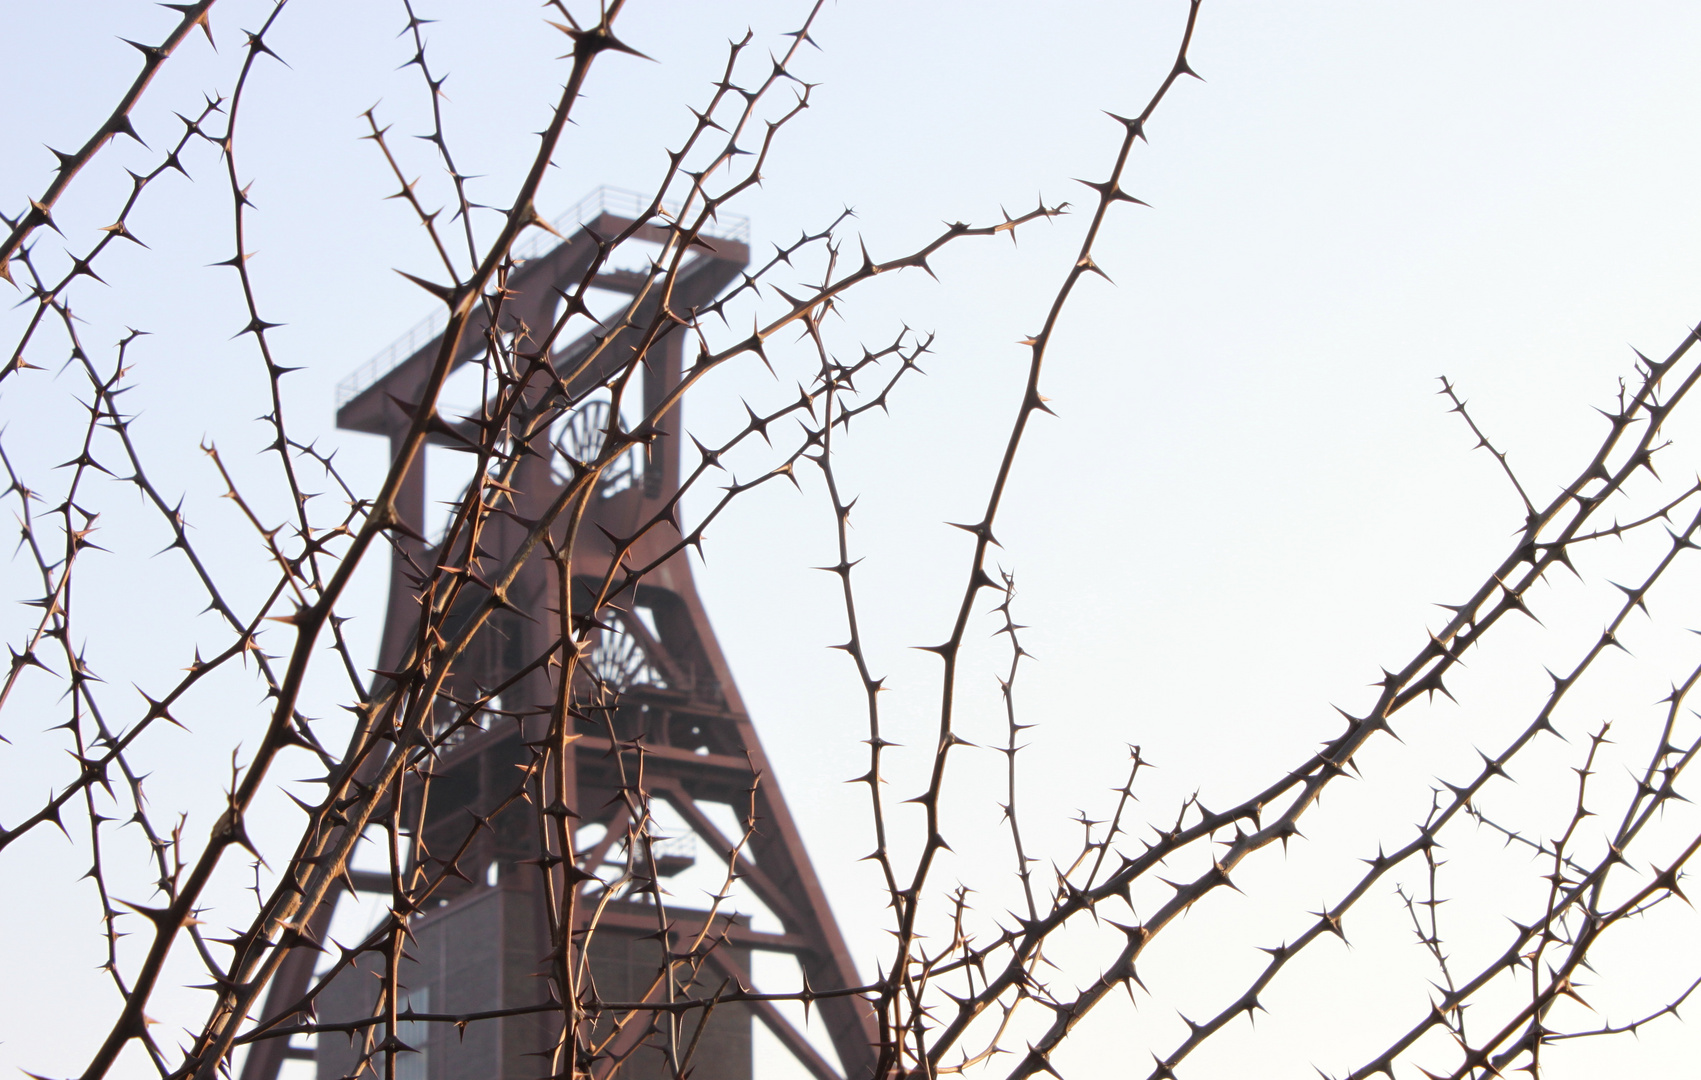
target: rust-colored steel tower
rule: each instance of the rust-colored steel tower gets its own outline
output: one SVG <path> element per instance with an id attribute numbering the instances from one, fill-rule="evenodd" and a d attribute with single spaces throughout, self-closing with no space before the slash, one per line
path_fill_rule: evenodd
<path id="1" fill-rule="evenodd" d="M 738 858 L 743 881 L 783 928 L 775 933 L 734 925 L 706 962 L 713 979 L 749 986 L 752 950 L 791 954 L 814 990 L 859 985 L 856 972 L 681 554 L 662 563 L 598 637 L 589 662 L 600 678 L 620 691 L 613 740 L 587 726 L 571 748 L 577 791 L 565 793 L 583 826 L 606 829 L 578 863 L 586 874 L 617 858 L 627 822 L 620 765 L 641 741 L 645 789 L 676 812 L 700 844 L 724 861 L 737 841 L 716 824 L 716 804 L 728 804 L 742 820 L 754 806 L 755 831 Z M 517 807 L 497 816 L 460 866 L 483 869 L 411 924 L 410 959 L 402 969 L 408 1004 L 418 1011 L 464 1013 L 534 1003 L 543 996 L 538 972 L 548 951 L 533 811 Z M 770 1003 L 716 1009 L 697 1049 L 696 1080 L 747 1080 L 751 1075 L 751 1021 L 760 1021 L 809 1073 L 822 1080 L 869 1077 L 874 1064 L 872 1019 L 856 997 L 828 997 L 814 1004 L 840 1064 L 836 1068 Z M 423 1052 L 398 1056 L 398 1080 L 529 1080 L 549 1072 L 547 1022 L 534 1015 L 479 1022 L 458 1033 L 452 1025 L 431 1025 L 401 1037 Z M 427 850 L 451 850 L 467 830 L 468 811 L 485 816 L 531 758 L 525 725 L 492 720 L 450 746 L 435 766 L 424 832 Z M 532 327 L 550 326 L 561 290 L 574 289 L 592 264 L 598 241 L 630 227 L 643 204 L 635 196 L 600 188 L 561 220 L 568 239 L 523 261 L 509 278 L 504 318 Z M 677 493 L 680 480 L 679 411 L 674 409 L 645 458 L 636 451 L 605 476 L 578 535 L 574 574 L 600 578 L 612 556 L 605 535 L 629 536 Z M 554 568 L 540 556 L 529 562 L 508 593 L 515 611 L 493 620 L 458 664 L 449 691 L 470 700 L 507 681 L 549 646 Z M 399 439 L 408 425 L 402 402 L 414 401 L 438 347 L 435 330 L 426 324 L 339 387 L 338 426 Z M 600 1000 L 642 997 L 660 959 L 656 910 L 641 897 L 604 905 L 587 951 Z M 673 308 L 688 310 L 710 303 L 748 265 L 747 224 L 727 216 L 673 282 Z M 426 542 L 403 539 L 395 556 L 379 669 L 393 670 L 413 643 L 419 616 L 409 566 L 432 566 L 436 553 Z M 242 1080 L 275 1080 L 285 1059 L 315 1059 L 319 1080 L 350 1074 L 359 1054 L 336 1036 L 320 1036 L 316 1049 L 271 1039 L 252 1046 Z M 559 461 L 537 454 L 519 465 L 515 516 L 535 520 L 562 486 Z M 371 1015 L 377 982 L 367 970 L 341 975 L 317 1000 L 320 1021 Z M 675 331 L 650 353 L 642 390 L 647 411 L 658 405 L 681 378 L 685 334 Z M 271 989 L 265 1016 L 301 998 L 321 954 L 299 946 L 286 959 Z M 558 426 L 553 442 L 580 457 L 600 439 L 608 405 L 592 399 Z M 522 715 L 553 700 L 546 674 L 536 670 L 501 693 L 501 713 Z M 397 509 L 417 532 L 427 532 L 424 456 L 407 476 Z M 490 519 L 480 543 L 500 560 L 524 536 L 524 526 L 500 516 Z M 670 946 L 695 937 L 705 914 L 669 900 Z M 626 1060 L 618 1075 L 641 1080 L 669 1075 L 663 1056 L 644 1048 Z M 602 1077 L 648 1025 L 632 1022 L 592 1071 Z M 594 287 L 635 296 L 643 275 L 606 269 Z M 678 538 L 651 533 L 628 558 L 638 566 L 659 558 Z M 588 335 L 555 354 L 556 370 L 569 371 L 592 344 Z M 691 865 L 691 848 L 657 851 L 663 876 Z M 353 873 L 354 888 L 390 894 L 389 875 Z M 576 396 L 610 374 L 593 368 L 571 389 Z M 644 224 L 634 238 L 660 244 L 666 230 Z M 484 328 L 473 326 L 460 365 L 480 346 Z M 312 925 L 321 936 L 330 923 L 329 904 Z"/>

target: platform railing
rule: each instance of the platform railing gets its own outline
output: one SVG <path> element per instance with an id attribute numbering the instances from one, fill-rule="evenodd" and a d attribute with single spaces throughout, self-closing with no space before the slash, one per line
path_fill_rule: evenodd
<path id="1" fill-rule="evenodd" d="M 447 321 L 447 310 L 439 306 L 337 384 L 336 408 L 340 409 L 440 335 Z M 552 227 L 564 237 L 571 237 L 578 228 L 607 212 L 633 221 L 650 208 L 650 198 L 634 191 L 604 185 L 596 188 L 551 222 Z M 749 244 L 750 220 L 742 215 L 722 213 L 701 231 L 704 236 Z M 563 241 L 542 230 L 534 230 L 513 248 L 513 258 L 517 264 L 539 257 Z M 681 211 L 679 203 L 663 201 L 660 216 L 671 220 Z"/>

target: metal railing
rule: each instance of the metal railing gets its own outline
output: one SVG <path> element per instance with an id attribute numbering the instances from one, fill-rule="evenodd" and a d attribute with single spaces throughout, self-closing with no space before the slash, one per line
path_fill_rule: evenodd
<path id="1" fill-rule="evenodd" d="M 441 334 L 446 323 L 447 311 L 438 307 L 338 383 L 336 391 L 336 408 L 340 409 Z M 606 212 L 634 220 L 649 209 L 651 198 L 634 191 L 604 185 L 596 188 L 550 223 L 563 236 L 570 238 L 577 229 Z M 750 222 L 746 216 L 722 212 L 702 230 L 702 235 L 748 244 L 750 235 Z M 534 259 L 563 242 L 541 230 L 534 230 L 513 248 L 513 258 L 517 264 Z M 669 219 L 677 217 L 681 208 L 677 202 L 663 201 L 660 216 Z"/>

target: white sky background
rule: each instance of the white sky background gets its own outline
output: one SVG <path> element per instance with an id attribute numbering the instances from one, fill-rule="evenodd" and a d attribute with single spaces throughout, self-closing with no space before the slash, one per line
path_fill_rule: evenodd
<path id="1" fill-rule="evenodd" d="M 1077 809 L 1102 818 L 1133 742 L 1162 768 L 1143 777 L 1139 813 L 1164 826 L 1189 791 L 1218 807 L 1261 786 L 1340 727 L 1331 705 L 1367 706 L 1379 665 L 1401 666 L 1441 615 L 1498 564 L 1523 516 L 1512 491 L 1434 390 L 1451 377 L 1539 503 L 1581 468 L 1635 347 L 1663 356 L 1701 315 L 1701 215 L 1697 211 L 1701 12 L 1692 5 L 1206 3 L 1186 80 L 1164 102 L 1124 184 L 1152 208 L 1118 208 L 1096 256 L 1115 283 L 1082 286 L 1053 348 L 1043 389 L 1059 416 L 1033 426 L 998 530 L 1034 661 L 1022 674 L 1026 826 L 1033 851 L 1066 859 L 1078 842 Z M 735 206 L 752 220 L 757 250 L 825 225 L 846 204 L 876 259 L 906 253 L 952 219 L 985 224 L 1044 200 L 1088 203 L 1071 177 L 1103 178 L 1121 131 L 1099 111 L 1137 112 L 1170 64 L 1185 5 L 840 3 L 824 12 L 798 73 L 820 88 L 780 141 L 763 187 Z M 291 66 L 264 61 L 251 86 L 238 161 L 252 187 L 253 273 L 286 379 L 297 437 L 318 437 L 359 485 L 374 489 L 387 461 L 381 440 L 333 430 L 334 384 L 429 310 L 431 300 L 391 271 L 435 268 L 358 116 L 377 101 L 413 174 L 433 174 L 409 55 L 400 4 L 294 1 L 267 41 Z M 898 798 L 919 790 L 938 662 L 907 648 L 944 639 L 966 574 L 967 536 L 941 523 L 976 519 L 1020 393 L 1026 350 L 1085 225 L 1078 214 L 1004 240 L 962 242 L 934 261 L 939 282 L 913 272 L 851 297 L 836 345 L 883 344 L 903 324 L 938 335 L 926 370 L 845 445 L 864 617 L 897 739 L 917 748 L 891 775 Z M 1407 751 L 1383 740 L 1364 759 L 1372 783 L 1333 787 L 1307 845 L 1256 856 L 1237 895 L 1212 896 L 1141 969 L 1152 996 L 1105 1006 L 1058 1060 L 1064 1075 L 1145 1074 L 1151 1058 L 1240 988 L 1231 981 L 1354 878 L 1354 859 L 1407 841 L 1433 775 L 1460 780 L 1530 716 L 1530 693 L 1597 631 L 1616 593 L 1559 583 L 1533 602 L 1553 633 L 1516 632 L 1458 676 L 1460 702 L 1406 714 Z M 749 497 L 711 531 L 698 584 L 851 945 L 869 972 L 886 942 L 861 786 L 863 718 L 833 591 L 830 517 L 818 476 Z M 265 385 L 232 273 L 229 207 L 220 162 L 198 145 L 130 221 L 151 248 L 116 251 L 73 295 L 92 351 L 138 326 L 134 407 L 161 486 L 187 492 L 186 513 L 234 581 L 262 582 L 265 569 L 195 446 L 204 435 L 259 486 Z M 745 25 L 766 45 L 800 22 L 805 4 L 633 4 L 618 25 L 654 62 L 603 56 L 538 204 L 549 217 L 600 183 L 647 190 Z M 1242 1021 L 1193 1060 L 1192 1076 L 1305 1076 L 1352 1067 L 1423 1015 L 1427 969 L 1386 881 L 1338 942 L 1286 975 L 1255 1032 Z M 112 991 L 99 973 L 98 922 L 83 851 L 45 832 L 8 851 L 0 879 L 0 1063 L 58 1077 L 82 1070 Z M 9 214 L 49 182 L 53 147 L 77 146 L 130 82 L 137 56 L 118 37 L 157 41 L 171 14 L 147 3 L 7 4 L 0 205 Z M 565 43 L 532 3 L 424 1 L 435 67 L 450 72 L 447 130 L 478 201 L 504 206 L 566 73 Z M 172 555 L 85 566 L 80 624 L 115 705 L 131 680 L 149 690 L 218 634 Z M 234 677 L 189 710 L 194 735 L 161 736 L 155 802 L 192 811 L 186 835 L 205 836 L 233 745 L 257 740 L 266 713 L 254 684 Z M 1573 737 L 1607 719 L 1645 735 L 1656 696 L 1697 662 L 1692 577 L 1672 585 L 1614 680 L 1567 715 Z M 968 751 L 937 885 L 971 884 L 992 914 L 1014 900 L 997 809 L 1001 757 Z M 136 116 L 144 139 L 161 149 L 208 92 L 229 86 L 241 36 L 270 6 L 229 0 L 214 10 L 219 53 L 195 36 L 167 66 Z M 41 406 L 79 388 L 55 336 L 33 371 L 0 386 L 6 450 L 36 477 L 74 455 L 75 413 Z M 44 681 L 0 718 L 0 821 L 13 822 L 64 777 L 55 689 Z M 1611 1045 L 1577 1045 L 1549 1059 L 1553 1076 L 1691 1074 L 1697 1039 L 1669 1019 Z M 1469 923 L 1470 895 L 1515 894 L 1540 872 L 1464 828 L 1456 861 L 1460 953 L 1501 948 L 1504 922 Z M 1666 991 L 1701 949 L 1691 927 L 1602 969 L 1599 1008 L 1617 1023 Z M 56 215 L 80 250 L 153 154 L 125 141 L 104 153 Z M 774 403 L 795 393 L 752 364 L 712 381 L 686 409 L 689 428 L 722 433 L 742 420 L 741 396 Z M 998 645 L 974 654 L 963 693 L 964 735 L 999 740 Z M 115 482 L 96 496 L 114 550 L 151 553 L 170 539 Z M 1538 832 L 1553 824 L 1531 807 L 1575 764 L 1576 740 L 1502 798 Z M 369 660 L 383 616 L 384 567 L 376 562 L 343 609 Z M 1681 483 L 1701 466 L 1695 441 L 1679 433 L 1661 472 Z M 163 994 L 161 1023 L 198 1024 L 205 994 Z M 1061 982 L 1097 976 L 1086 940 L 1060 948 Z M 30 566 L 12 562 L 5 597 L 34 596 Z M 329 677 L 306 712 L 331 717 L 337 702 Z M 281 807 L 267 828 L 281 851 L 291 826 Z M 3 625 L 12 641 L 36 612 L 19 607 Z M 9 346 L 23 309 L 0 315 Z"/>

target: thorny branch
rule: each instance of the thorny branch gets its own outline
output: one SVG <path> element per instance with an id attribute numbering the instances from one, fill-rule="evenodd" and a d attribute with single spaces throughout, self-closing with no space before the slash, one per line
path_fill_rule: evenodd
<path id="1" fill-rule="evenodd" d="M 1391 892 L 1437 980 L 1429 1008 L 1401 1017 L 1351 1077 L 1415 1068 L 1458 1078 L 1538 1071 L 1556 1043 L 1631 1033 L 1678 1012 L 1698 980 L 1624 1022 L 1569 1022 L 1591 962 L 1636 921 L 1667 916 L 1701 838 L 1679 785 L 1701 745 L 1687 702 L 1701 663 L 1666 698 L 1663 724 L 1628 786 L 1598 780 L 1616 728 L 1602 720 L 1574 751 L 1574 781 L 1557 828 L 1537 830 L 1493 811 L 1491 785 L 1540 768 L 1544 734 L 1565 738 L 1561 704 L 1600 680 L 1632 617 L 1667 596 L 1701 541 L 1701 512 L 1675 522 L 1701 485 L 1633 492 L 1701 375 L 1693 330 L 1660 362 L 1641 357 L 1580 472 L 1541 507 L 1444 378 L 1441 391 L 1516 489 L 1524 515 L 1510 549 L 1399 668 L 1382 672 L 1374 704 L 1243 800 L 1213 811 L 1193 796 L 1162 817 L 1137 795 L 1150 763 L 1138 746 L 1100 819 L 1083 809 L 1078 848 L 1041 851 L 1024 827 L 1022 648 L 1014 574 L 988 561 L 1030 421 L 1047 408 L 1042 381 L 1077 285 L 1101 271 L 1096 250 L 1130 165 L 1156 111 L 1187 75 L 1202 3 L 1191 1 L 1175 57 L 1141 112 L 1128 118 L 1083 222 L 1081 243 L 1045 305 L 980 517 L 948 636 L 925 649 L 943 662 L 916 835 L 882 790 L 894 744 L 856 587 L 851 494 L 838 468 L 857 418 L 892 408 L 933 338 L 907 330 L 846 362 L 828 317 L 876 276 L 929 265 L 940 250 L 1064 215 L 1061 203 L 978 226 L 955 222 L 903 256 L 845 258 L 849 212 L 782 247 L 723 296 L 688 300 L 693 262 L 808 108 L 813 88 L 796 73 L 822 5 L 765 58 L 744 35 L 629 225 L 600 237 L 546 326 L 515 319 L 516 243 L 527 229 L 554 232 L 534 204 L 602 54 L 641 54 L 615 34 L 621 0 L 579 19 L 564 1 L 549 5 L 570 45 L 565 83 L 525 174 L 495 212 L 472 201 L 446 125 L 443 86 L 416 3 L 403 0 L 405 41 L 425 87 L 436 174 L 412 177 L 378 105 L 361 114 L 398 201 L 428 238 L 446 283 L 406 274 L 443 305 L 444 319 L 415 398 L 401 402 L 392 463 L 371 495 L 287 424 L 286 362 L 248 263 L 251 182 L 241 172 L 243 102 L 263 92 L 268 32 L 292 11 L 280 0 L 246 41 L 229 93 L 208 97 L 94 240 L 45 258 L 35 234 L 103 144 L 124 133 L 156 70 L 196 25 L 212 36 L 204 3 L 171 6 L 182 15 L 106 120 L 8 227 L 0 267 L 30 310 L 0 377 L 12 395 L 48 394 L 30 361 L 59 343 L 80 380 L 76 456 L 50 472 L 15 444 L 0 449 L 21 532 L 17 558 L 40 583 L 31 624 L 15 636 L 0 711 L 37 678 L 58 688 L 71 763 L 32 812 L 0 828 L 0 853 L 49 824 L 86 846 L 103 935 L 103 970 L 122 1002 L 91 1053 L 82 1080 L 110 1076 L 133 1040 L 160 1077 L 211 1080 L 238 1050 L 305 1036 L 353 1039 L 358 1069 L 396 1080 L 413 1032 L 528 1017 L 543 1024 L 548 1075 L 609 1077 L 652 1047 L 675 1078 L 691 1074 L 716 1010 L 854 1001 L 871 1012 L 875 1076 L 1052 1072 L 1069 1036 L 1116 992 L 1160 996 L 1136 971 L 1150 945 L 1213 895 L 1304 838 L 1300 828 L 1337 778 L 1386 784 L 1359 754 L 1411 704 L 1451 694 L 1442 680 L 1514 612 L 1534 618 L 1532 588 L 1559 565 L 1582 579 L 1597 540 L 1635 541 L 1645 560 L 1599 635 L 1573 658 L 1526 721 L 1463 780 L 1439 780 L 1410 834 L 1377 849 L 1300 929 L 1154 1059 L 1151 1077 L 1172 1077 L 1206 1042 L 1292 988 L 1297 959 Z M 679 683 L 686 678 L 639 613 L 644 590 L 746 494 L 782 478 L 799 487 L 818 470 L 832 517 L 835 575 L 868 750 L 869 831 L 891 921 L 874 978 L 782 991 L 753 990 L 734 955 L 744 932 L 733 898 L 750 881 L 772 908 L 791 902 L 749 850 L 765 826 L 761 769 L 737 810 L 739 833 L 691 820 L 727 869 L 705 908 L 675 904 L 665 894 L 666 812 L 689 814 L 690 792 L 653 768 L 660 746 L 625 721 L 631 671 L 595 659 L 620 638 Z M 153 443 L 120 407 L 149 345 L 131 330 L 105 355 L 83 343 L 74 294 L 116 240 L 154 181 L 206 148 L 223 162 L 242 315 L 268 401 L 265 490 L 210 443 L 203 447 L 212 483 L 259 542 L 265 587 L 226 585 L 222 536 L 195 537 L 181 499 L 161 488 Z M 102 683 L 88 656 L 107 647 L 83 614 L 104 477 L 134 486 L 217 619 L 221 644 L 134 695 Z M 405 976 L 420 919 L 463 889 L 492 833 L 525 819 L 547 941 L 534 1001 L 472 1011 L 416 1006 Z M 1005 734 L 1003 814 L 1016 882 L 1007 911 L 939 881 L 950 846 L 942 811 L 962 790 L 957 761 L 972 630 L 990 618 L 1011 652 L 999 680 Z M 184 812 L 151 807 L 139 751 L 238 668 L 253 673 L 267 703 L 231 764 L 216 824 L 203 842 L 186 835 Z M 754 363 L 797 382 L 797 396 L 704 443 L 670 495 L 622 534 L 584 529 L 612 478 L 687 436 L 670 421 L 715 371 Z M 1545 886 L 1492 950 L 1452 948 L 1442 853 L 1481 835 L 1537 860 Z M 388 550 L 419 607 L 403 648 L 374 671 L 343 636 L 351 580 L 369 555 Z M 445 760 L 465 741 L 504 727 L 520 733 L 528 757 L 452 837 L 427 828 Z M 657 962 L 627 995 L 600 993 L 592 949 L 614 913 L 636 903 L 652 917 Z M 405 507 L 428 443 L 465 452 L 472 477 L 434 540 Z M 181 1048 L 155 1037 L 149 1014 L 180 963 L 202 967 L 215 1001 Z M 353 718 L 344 743 L 300 709 L 315 659 L 329 647 Z M 227 938 L 208 937 L 202 922 L 236 849 L 251 859 L 253 906 Z M 512 618 L 537 619 L 543 641 L 487 685 L 461 677 Z M 290 851 L 259 850 L 249 819 L 271 792 L 289 794 L 305 820 Z M 591 836 L 572 763 L 592 746 L 604 753 L 618 795 Z M 1120 939 L 1087 981 L 1059 977 L 1055 943 L 1106 926 Z M 384 912 L 348 947 L 326 936 L 338 895 L 381 890 Z M 470 362 L 481 380 L 472 416 L 442 415 L 450 373 Z M 295 750 L 313 761 L 324 794 L 300 799 L 279 776 L 279 758 Z M 320 1016 L 320 1002 L 361 974 L 372 976 L 363 1016 Z M 541 560 L 554 576 L 547 608 L 521 610 L 515 582 Z M 114 854 L 133 825 L 146 853 L 148 904 Z M 313 949 L 327 958 L 284 997 L 267 998 L 289 958 Z M 536 513 L 519 498 L 542 462 L 560 473 L 559 491 Z M 621 273 L 631 300 L 598 318 L 591 293 Z M 460 238 L 445 238 L 432 194 L 444 179 Z M 696 348 L 672 384 L 660 384 L 669 349 Z M 324 477 L 345 499 L 330 511 L 302 477 Z M 282 655 L 261 646 L 269 622 L 294 632 Z M 144 948 L 120 942 L 135 915 L 151 928 Z M 383 854 L 384 871 L 355 869 L 362 844 Z M 572 448 L 560 434 L 573 421 L 592 429 Z M 615 269 L 645 244 L 642 269 Z M 762 463 L 739 480 L 729 461 Z"/>

